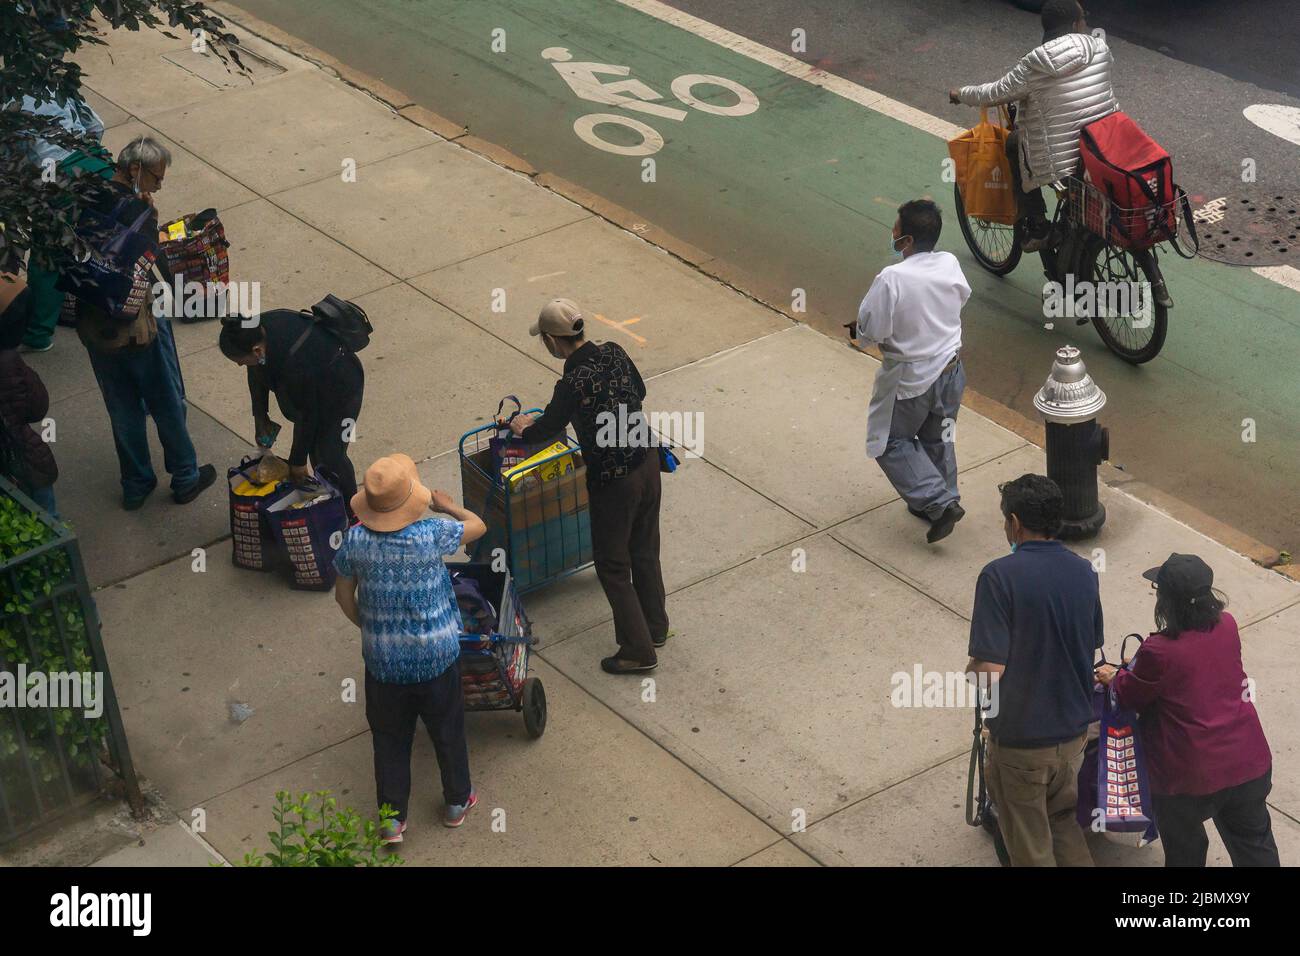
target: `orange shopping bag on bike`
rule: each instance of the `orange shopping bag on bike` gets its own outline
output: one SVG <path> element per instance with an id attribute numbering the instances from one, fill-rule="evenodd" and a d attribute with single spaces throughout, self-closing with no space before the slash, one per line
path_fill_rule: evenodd
<path id="1" fill-rule="evenodd" d="M 980 123 L 947 143 L 955 168 L 956 181 L 967 217 L 1013 226 L 1017 218 L 1017 207 L 1010 167 L 1006 152 L 1007 129 L 989 121 L 987 109 L 982 109 Z"/>

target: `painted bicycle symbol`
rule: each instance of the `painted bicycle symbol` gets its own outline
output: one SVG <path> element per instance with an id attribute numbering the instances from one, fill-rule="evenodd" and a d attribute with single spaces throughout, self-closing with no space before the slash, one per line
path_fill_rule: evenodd
<path id="1" fill-rule="evenodd" d="M 599 77 L 630 77 L 631 67 L 592 62 L 573 62 L 571 53 L 566 48 L 552 47 L 542 51 L 541 56 L 551 64 L 574 93 L 583 100 L 633 111 L 677 122 L 683 122 L 688 115 L 687 110 L 662 103 L 664 96 L 639 80 L 630 78 L 607 83 Z M 573 126 L 576 136 L 591 146 L 616 155 L 642 157 L 656 154 L 664 145 L 664 138 L 655 128 L 642 121 L 622 113 L 605 112 L 585 115 L 575 121 Z M 704 74 L 686 74 L 673 79 L 671 86 L 672 95 L 686 107 L 717 116 L 738 117 L 751 114 L 760 107 L 758 97 L 745 86 L 727 78 Z M 730 91 L 737 101 L 729 105 L 718 105 L 704 100 L 696 95 L 696 88 L 707 86 L 718 87 Z M 619 126 L 635 134 L 640 141 L 630 146 L 613 142 L 601 136 L 597 129 L 603 126 Z"/>

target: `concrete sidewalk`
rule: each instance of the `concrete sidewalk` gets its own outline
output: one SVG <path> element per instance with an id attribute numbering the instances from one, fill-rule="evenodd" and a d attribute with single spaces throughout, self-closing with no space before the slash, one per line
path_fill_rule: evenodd
<path id="1" fill-rule="evenodd" d="M 876 362 L 753 301 L 574 203 L 415 122 L 314 65 L 238 29 L 255 76 L 228 78 L 181 40 L 120 31 L 79 58 L 114 151 L 142 132 L 166 141 L 176 159 L 157 202 L 164 217 L 216 205 L 229 232 L 233 279 L 261 282 L 262 308 L 305 307 L 329 291 L 359 301 L 375 323 L 354 463 L 399 450 L 418 460 L 425 483 L 460 494 L 456 438 L 489 418 L 504 393 L 543 404 L 559 367 L 525 331 L 542 302 L 565 294 L 592 310 L 649 377 L 649 409 L 703 413 L 705 454 L 665 480 L 664 568 L 676 638 L 662 653 L 651 701 L 640 682 L 603 675 L 597 660 L 615 644 L 608 607 L 591 570 L 549 587 L 526 602 L 542 645 L 534 661 L 551 703 L 547 735 L 529 742 L 518 714 L 472 714 L 467 720 L 480 808 L 458 832 L 440 827 L 431 746 L 418 740 L 411 827 L 401 853 L 413 864 L 994 865 L 988 838 L 962 824 L 970 717 L 966 709 L 896 709 L 889 704 L 893 673 L 962 668 L 978 569 L 1005 551 L 996 483 L 1045 466 L 1040 448 L 967 408 L 959 419 L 958 456 L 967 517 L 949 539 L 931 547 L 864 451 L 865 409 Z M 135 761 L 182 821 L 206 811 L 206 840 L 228 860 L 265 845 L 274 791 L 329 789 L 364 812 L 373 804 L 370 744 L 362 705 L 342 702 L 341 681 L 363 679 L 358 637 L 328 596 L 290 591 L 282 580 L 233 569 L 222 486 L 182 509 L 158 494 L 138 513 L 122 513 L 108 420 L 81 344 L 62 328 L 53 351 L 29 359 L 48 383 L 59 427 L 59 504 L 82 538 Z M 1272 818 L 1285 862 L 1300 859 L 1300 584 L 1264 569 L 1138 500 L 1106 488 L 1107 526 L 1081 553 L 1105 552 L 1102 585 L 1113 659 L 1122 634 L 1151 627 L 1151 594 L 1137 573 L 1176 550 L 1203 554 L 1231 599 L 1275 759 Z M 215 322 L 176 326 L 200 459 L 224 468 L 250 450 L 253 429 L 242 375 L 217 350 Z M 1098 862 L 1158 866 L 1161 848 L 1131 849 L 1097 839 Z M 254 707 L 244 724 L 228 719 L 231 701 Z M 192 570 L 196 547 L 207 548 L 206 571 Z M 179 861 L 162 840 L 157 865 Z M 356 161 L 355 183 L 339 175 L 346 160 Z M 1214 862 L 1227 857 L 1214 836 Z"/>

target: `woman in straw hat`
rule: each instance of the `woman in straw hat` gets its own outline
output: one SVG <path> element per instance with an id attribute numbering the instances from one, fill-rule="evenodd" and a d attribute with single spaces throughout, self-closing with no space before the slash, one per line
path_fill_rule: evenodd
<path id="1" fill-rule="evenodd" d="M 445 492 L 428 490 L 420 481 L 413 460 L 401 453 L 377 460 L 365 473 L 363 487 L 350 501 L 360 522 L 348 531 L 336 556 L 336 599 L 345 615 L 361 629 L 365 664 L 366 714 L 372 734 L 378 805 L 390 805 L 398 814 L 384 825 L 383 842 L 400 843 L 406 826 L 410 788 L 410 757 L 417 719 L 423 720 L 435 748 L 446 806 L 444 824 L 457 828 L 477 801 L 470 779 L 459 666 L 460 615 L 443 558 L 486 534 L 482 518 L 455 504 Z M 429 511 L 450 516 L 432 518 Z"/>

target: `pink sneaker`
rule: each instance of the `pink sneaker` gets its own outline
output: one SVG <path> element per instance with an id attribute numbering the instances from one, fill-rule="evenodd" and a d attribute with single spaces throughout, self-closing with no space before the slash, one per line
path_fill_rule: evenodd
<path id="1" fill-rule="evenodd" d="M 386 845 L 395 844 L 403 842 L 403 835 L 407 825 L 404 821 L 400 822 L 394 819 L 390 819 L 383 822 L 380 829 L 380 838 L 382 843 Z"/>
<path id="2" fill-rule="evenodd" d="M 455 828 L 461 826 L 467 814 L 478 802 L 476 791 L 472 790 L 466 804 L 460 805 L 447 805 L 444 817 L 444 825 L 451 828 Z"/>

